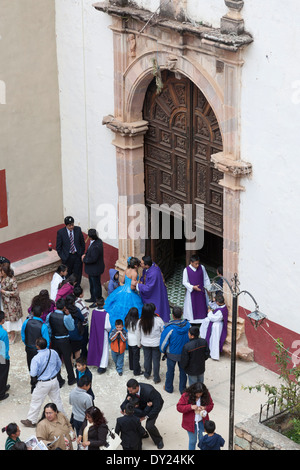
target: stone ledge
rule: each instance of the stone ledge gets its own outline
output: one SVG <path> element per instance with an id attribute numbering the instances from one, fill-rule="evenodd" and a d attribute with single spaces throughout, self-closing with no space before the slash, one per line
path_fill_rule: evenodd
<path id="1" fill-rule="evenodd" d="M 12 263 L 11 265 L 20 290 L 22 290 L 30 285 L 38 285 L 42 281 L 47 279 L 51 279 L 53 274 L 61 263 L 61 261 L 56 251 L 52 250 L 37 254 L 32 256 Z"/>
<path id="2" fill-rule="evenodd" d="M 300 445 L 295 443 L 283 435 L 263 424 L 259 423 L 259 414 L 256 414 L 246 420 L 235 425 L 235 436 L 234 441 L 236 449 L 243 450 L 300 450 Z"/>

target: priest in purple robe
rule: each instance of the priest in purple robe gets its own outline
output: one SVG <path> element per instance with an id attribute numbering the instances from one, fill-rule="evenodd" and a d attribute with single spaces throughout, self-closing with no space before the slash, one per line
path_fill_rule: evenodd
<path id="1" fill-rule="evenodd" d="M 190 264 L 183 270 L 183 284 L 186 288 L 186 294 L 184 303 L 183 316 L 186 319 L 192 324 L 198 324 L 200 325 L 207 315 L 208 309 L 208 297 L 207 293 L 211 288 L 211 283 L 204 266 L 200 264 L 200 257 L 197 255 L 192 255 L 190 259 Z"/>
<path id="2" fill-rule="evenodd" d="M 143 303 L 153 303 L 156 307 L 155 313 L 166 323 L 170 321 L 170 308 L 168 298 L 166 285 L 165 285 L 162 273 L 158 265 L 152 261 L 151 256 L 144 256 L 141 261 L 141 266 L 143 269 L 143 273 L 139 282 L 137 285 L 137 289 L 141 296 Z"/>

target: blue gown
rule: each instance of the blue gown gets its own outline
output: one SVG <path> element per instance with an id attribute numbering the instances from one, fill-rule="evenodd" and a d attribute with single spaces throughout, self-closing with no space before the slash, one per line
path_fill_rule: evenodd
<path id="1" fill-rule="evenodd" d="M 143 303 L 137 291 L 131 289 L 131 279 L 125 275 L 125 284 L 115 289 L 107 298 L 105 303 L 104 308 L 109 315 L 111 326 L 113 329 L 115 326 L 115 321 L 118 319 L 122 319 L 124 323 L 127 312 L 133 307 L 137 308 L 140 316 L 142 311 Z"/>

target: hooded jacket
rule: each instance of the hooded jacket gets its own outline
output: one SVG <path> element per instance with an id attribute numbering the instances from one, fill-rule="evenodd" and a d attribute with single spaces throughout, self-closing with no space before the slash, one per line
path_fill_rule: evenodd
<path id="1" fill-rule="evenodd" d="M 119 279 L 115 280 L 114 277 L 116 273 L 118 273 L 119 272 L 115 269 L 111 268 L 110 270 L 109 268 L 109 274 L 110 278 L 107 289 L 108 293 L 108 295 L 112 293 L 120 284 L 119 283 Z"/>
<path id="2" fill-rule="evenodd" d="M 220 448 L 224 446 L 225 441 L 219 434 L 215 433 L 211 436 L 210 436 L 206 434 L 202 437 L 201 437 L 199 441 L 198 446 L 201 450 L 220 450 Z"/>
<path id="3" fill-rule="evenodd" d="M 166 353 L 168 358 L 174 361 L 180 361 L 182 349 L 184 345 L 189 341 L 188 332 L 190 327 L 190 323 L 185 319 L 171 321 L 166 325 L 161 335 L 160 342 L 160 349 L 162 353 Z"/>

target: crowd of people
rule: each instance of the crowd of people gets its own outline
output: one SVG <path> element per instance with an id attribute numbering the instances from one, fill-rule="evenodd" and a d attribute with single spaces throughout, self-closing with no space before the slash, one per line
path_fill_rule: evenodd
<path id="1" fill-rule="evenodd" d="M 119 376 L 123 374 L 125 352 L 128 351 L 129 368 L 134 376 L 127 383 L 127 395 L 120 407 L 120 415 L 115 424 L 116 433 L 121 436 L 121 445 L 124 450 L 141 450 L 143 438 L 150 437 L 158 450 L 164 447 L 163 439 L 155 423 L 164 404 L 162 396 L 149 380 L 152 373 L 154 385 L 161 382 L 160 369 L 162 360 L 166 360 L 166 376 L 163 388 L 168 393 L 173 393 L 176 363 L 179 369 L 179 389 L 181 396 L 177 404 L 177 411 L 182 414 L 182 427 L 188 432 L 188 449 L 221 449 L 225 440 L 215 432 L 215 423 L 209 419 L 209 413 L 215 405 L 205 385 L 205 362 L 210 357 L 218 361 L 226 336 L 228 313 L 221 286 L 213 301 L 209 298 L 210 280 L 197 255 L 193 255 L 183 273 L 183 284 L 187 290 L 183 308 L 176 306 L 170 308 L 166 286 L 159 267 L 148 255 L 141 258 L 130 257 L 122 279 L 116 269 L 110 269 L 110 281 L 106 284 L 107 298 L 103 298 L 101 278 L 105 268 L 102 242 L 93 228 L 88 231 L 89 244 L 87 248 L 80 227 L 75 227 L 73 217 L 65 217 L 65 227 L 58 231 L 56 249 L 62 263 L 53 276 L 49 290 L 43 289 L 33 298 L 24 322 L 18 286 L 9 260 L 4 257 L 0 258 L 1 301 L 0 318 L 0 356 L 0 401 L 9 398 L 9 347 L 14 343 L 18 330 L 24 343 L 31 387 L 31 401 L 26 419 L 20 421 L 24 426 L 36 428 L 36 438 L 50 449 L 73 450 L 76 444 L 78 449 L 98 450 L 107 445 L 109 429 L 103 411 L 94 405 L 95 396 L 93 391 L 91 366 L 96 366 L 97 374 L 106 374 L 110 356 Z M 20 429 L 16 423 L 10 423 L 2 430 L 8 434 L 5 449 L 27 450 L 20 438 Z M 76 385 L 68 396 L 73 414 L 68 420 L 59 391 L 66 380 L 61 376 L 64 363 L 68 386 Z M 81 282 L 83 267 L 89 280 L 90 298 L 84 300 Z M 142 375 L 147 383 L 138 381 Z M 48 396 L 50 401 L 41 409 Z M 143 364 L 141 364 L 141 349 L 143 353 Z"/>

